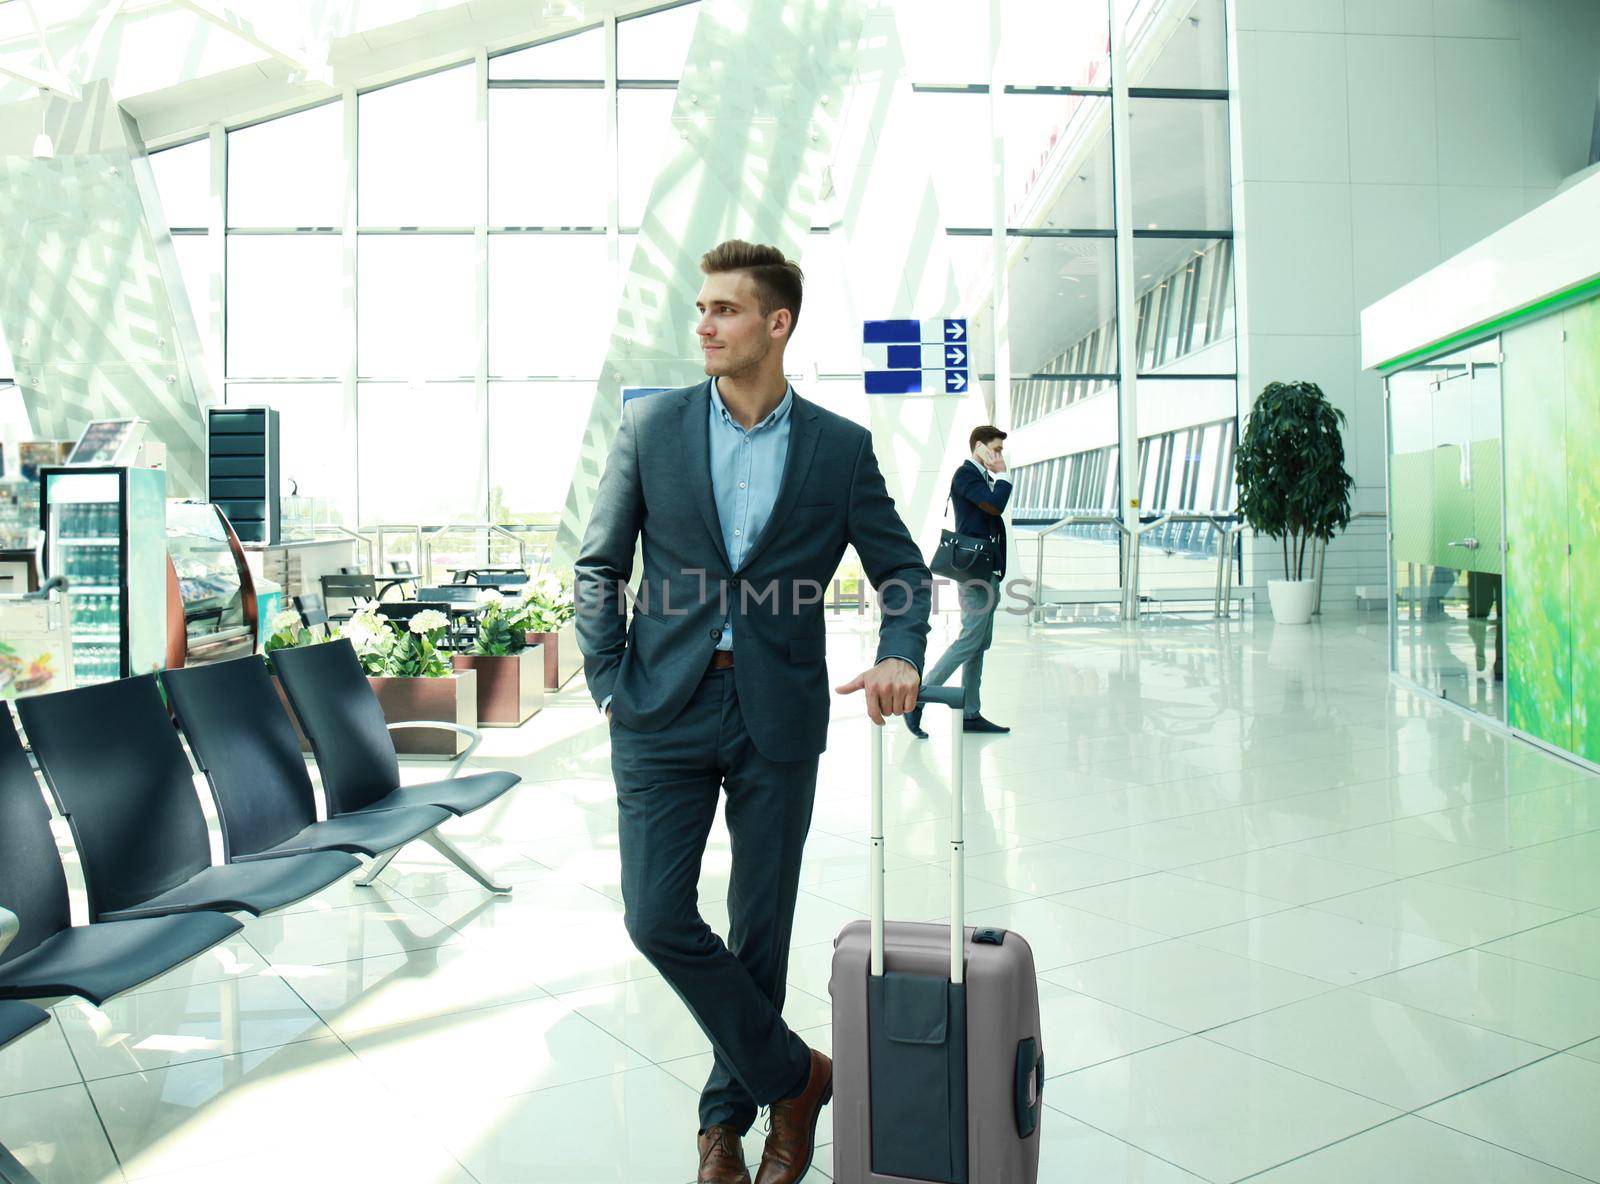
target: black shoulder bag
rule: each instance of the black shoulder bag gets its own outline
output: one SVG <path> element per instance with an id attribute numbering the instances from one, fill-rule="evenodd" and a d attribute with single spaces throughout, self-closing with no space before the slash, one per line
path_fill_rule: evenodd
<path id="1" fill-rule="evenodd" d="M 974 580 L 989 580 L 993 578 L 998 562 L 997 548 L 992 539 L 964 534 L 943 528 L 938 546 L 929 564 L 932 573 L 962 583 Z"/>

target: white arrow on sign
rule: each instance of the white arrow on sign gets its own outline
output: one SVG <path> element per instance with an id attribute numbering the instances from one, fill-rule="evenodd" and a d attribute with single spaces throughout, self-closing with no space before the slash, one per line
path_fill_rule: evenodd
<path id="1" fill-rule="evenodd" d="M 946 355 L 946 366 L 959 367 L 963 365 L 966 357 L 964 350 L 959 346 L 952 346 L 947 348 Z"/>
<path id="2" fill-rule="evenodd" d="M 959 323 L 951 322 L 947 322 L 945 327 L 947 340 L 960 340 L 963 336 L 963 328 Z"/>
<path id="3" fill-rule="evenodd" d="M 958 392 L 964 391 L 966 386 L 966 376 L 964 372 L 956 372 L 951 377 L 951 384 L 954 390 Z"/>

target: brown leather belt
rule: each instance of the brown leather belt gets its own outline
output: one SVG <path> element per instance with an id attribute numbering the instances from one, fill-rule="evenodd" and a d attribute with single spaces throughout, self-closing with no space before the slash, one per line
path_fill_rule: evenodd
<path id="1" fill-rule="evenodd" d="M 714 670 L 731 668 L 734 664 L 733 654 L 731 650 L 714 650 L 710 664 L 710 669 Z"/>

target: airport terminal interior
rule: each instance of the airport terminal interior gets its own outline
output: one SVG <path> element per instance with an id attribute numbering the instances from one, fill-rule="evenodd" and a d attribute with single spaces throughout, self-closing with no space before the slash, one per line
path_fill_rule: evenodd
<path id="1" fill-rule="evenodd" d="M 999 428 L 1005 569 L 980 685 L 988 735 L 930 704 L 920 740 L 892 716 L 881 731 L 883 906 L 890 920 L 964 924 L 1032 951 L 1040 1060 L 981 1100 L 983 1049 L 957 1047 L 968 1100 L 950 1102 L 948 1183 L 1552 1184 L 1600 1179 L 1600 0 L 0 0 L 0 699 L 0 1182 L 11 1183 L 689 1184 L 700 1165 L 701 1088 L 721 1070 L 708 1035 L 626 922 L 613 739 L 580 648 L 579 568 L 620 438 L 681 387 L 705 391 L 700 257 L 727 238 L 774 245 L 804 273 L 804 301 L 781 365 L 798 403 L 866 429 L 896 516 L 931 563 L 980 425 Z M 802 1180 L 892 1181 L 896 1137 L 872 1119 L 835 1023 L 866 989 L 837 971 L 835 939 L 874 906 L 873 729 L 862 695 L 833 692 L 778 1004 L 787 1027 L 840 1066 Z M 889 599 L 852 545 L 819 593 L 830 689 L 875 666 Z M 698 911 L 715 935 L 732 933 L 733 842 L 720 806 L 698 874 Z M 924 673 L 963 631 L 956 588 L 935 582 Z M 780 1098 L 744 1134 L 741 1155 L 763 1184 L 763 1140 L 787 1122 Z M 658 508 L 656 534 L 717 523 L 708 469 L 704 517 Z"/>

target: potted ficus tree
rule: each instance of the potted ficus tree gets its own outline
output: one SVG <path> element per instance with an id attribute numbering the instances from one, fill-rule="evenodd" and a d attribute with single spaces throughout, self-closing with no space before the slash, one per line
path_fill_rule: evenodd
<path id="1" fill-rule="evenodd" d="M 1346 420 L 1344 412 L 1334 407 L 1315 383 L 1296 381 L 1268 383 L 1252 407 L 1236 456 L 1239 514 L 1258 535 L 1282 542 L 1285 578 L 1268 580 L 1268 592 L 1274 618 L 1279 624 L 1306 624 L 1310 621 L 1315 589 L 1306 561 L 1313 540 L 1329 541 L 1350 520 L 1352 479 L 1346 470 L 1341 430 Z"/>
<path id="2" fill-rule="evenodd" d="M 529 582 L 520 598 L 522 626 L 529 644 L 537 642 L 543 651 L 545 666 L 545 687 L 547 691 L 559 690 L 582 666 L 582 656 L 577 644 L 575 619 L 576 613 L 574 596 L 570 585 L 555 576 L 547 575 Z"/>
<path id="3" fill-rule="evenodd" d="M 477 635 L 471 651 L 451 656 L 456 671 L 475 670 L 477 675 L 478 717 L 481 726 L 517 727 L 542 708 L 546 681 L 543 646 L 529 643 L 525 622 L 529 611 L 522 601 L 508 602 L 497 590 L 485 592 L 484 606 L 478 620 Z"/>

